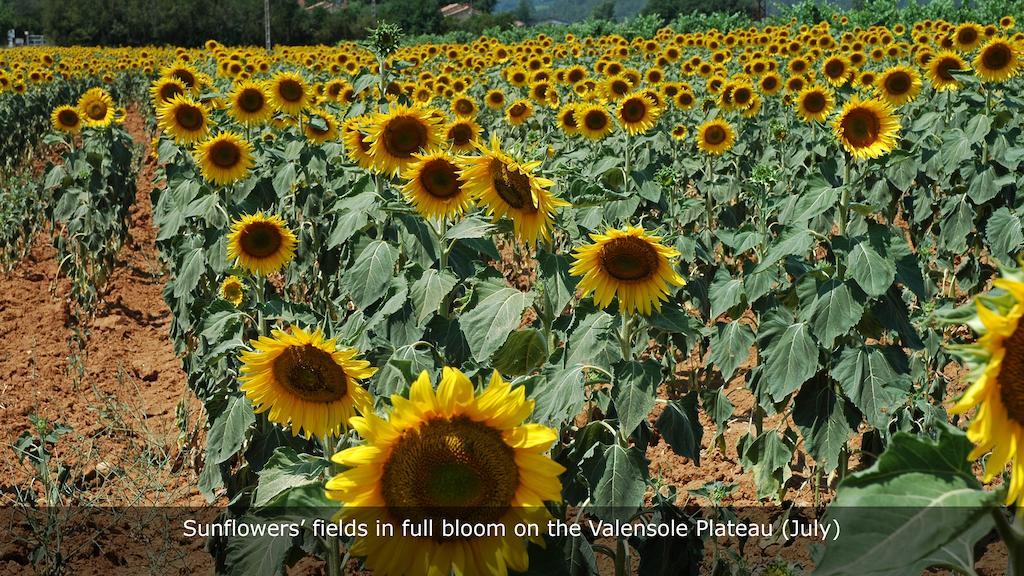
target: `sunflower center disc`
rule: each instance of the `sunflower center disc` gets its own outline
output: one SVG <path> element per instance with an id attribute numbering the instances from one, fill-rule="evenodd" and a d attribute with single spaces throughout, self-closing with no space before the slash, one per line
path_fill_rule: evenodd
<path id="1" fill-rule="evenodd" d="M 430 196 L 440 199 L 446 199 L 456 195 L 460 190 L 457 171 L 456 167 L 446 160 L 434 160 L 424 167 L 420 176 L 420 183 Z"/>
<path id="2" fill-rule="evenodd" d="M 901 95 L 909 91 L 911 83 L 909 76 L 904 73 L 897 73 L 891 75 L 886 78 L 885 83 L 886 90 L 891 94 L 897 95 Z"/>
<path id="3" fill-rule="evenodd" d="M 574 111 L 570 109 L 562 116 L 562 122 L 563 126 L 570 128 L 577 128 L 577 123 Z"/>
<path id="4" fill-rule="evenodd" d="M 650 244 L 642 239 L 631 236 L 626 236 L 613 239 L 602 248 L 600 255 L 601 264 L 604 270 L 615 279 L 622 281 L 634 281 L 643 280 L 651 277 L 658 268 L 658 254 Z"/>
<path id="5" fill-rule="evenodd" d="M 584 122 L 588 129 L 597 131 L 602 130 L 607 126 L 607 118 L 600 110 L 589 111 L 585 116 Z"/>
<path id="6" fill-rule="evenodd" d="M 457 146 L 464 146 L 470 143 L 472 139 L 473 133 L 469 126 L 462 124 L 458 124 L 453 127 L 449 134 L 449 139 Z"/>
<path id="7" fill-rule="evenodd" d="M 221 168 L 231 168 L 237 165 L 241 157 L 241 152 L 235 143 L 225 141 L 221 141 L 214 144 L 211 149 L 209 155 L 212 162 L 217 166 Z"/>
<path id="8" fill-rule="evenodd" d="M 825 71 L 828 76 L 833 79 L 841 77 L 845 70 L 845 66 L 842 62 L 836 61 L 830 61 L 826 66 Z"/>
<path id="9" fill-rule="evenodd" d="M 629 123 L 635 123 L 641 121 L 644 117 L 646 113 L 646 106 L 642 101 L 636 100 L 632 100 L 627 102 L 622 111 L 623 119 Z"/>
<path id="10" fill-rule="evenodd" d="M 960 63 L 950 57 L 941 61 L 937 67 L 937 73 L 944 81 L 953 81 L 956 79 L 951 75 L 951 70 L 956 70 L 960 68 Z"/>
<path id="11" fill-rule="evenodd" d="M 1002 44 L 996 44 L 984 50 L 982 57 L 982 62 L 987 69 L 994 71 L 998 71 L 1003 69 L 1009 65 L 1012 57 L 1012 53 L 1009 46 Z"/>
<path id="12" fill-rule="evenodd" d="M 255 113 L 260 111 L 264 105 L 264 100 L 262 95 L 258 90 L 252 89 L 247 89 L 241 93 L 238 99 L 238 106 L 244 111 L 250 113 Z"/>
<path id="13" fill-rule="evenodd" d="M 472 103 L 466 100 L 458 100 L 456 107 L 456 111 L 461 115 L 467 115 L 473 113 L 473 107 Z"/>
<path id="14" fill-rule="evenodd" d="M 811 113 L 819 113 L 826 107 L 826 99 L 824 95 L 818 92 L 813 92 L 808 94 L 804 100 L 804 109 Z"/>
<path id="15" fill-rule="evenodd" d="M 161 97 L 164 101 L 168 101 L 175 97 L 175 96 L 183 94 L 183 92 L 179 86 L 175 84 L 167 84 L 162 88 L 161 93 Z"/>
<path id="16" fill-rule="evenodd" d="M 337 364 L 329 353 L 310 344 L 300 346 L 289 346 L 273 362 L 272 370 L 276 381 L 298 397 L 308 401 L 323 403 L 336 401 L 344 397 L 347 393 L 346 375 L 342 367 Z"/>
<path id="17" fill-rule="evenodd" d="M 528 212 L 537 212 L 537 207 L 533 204 L 532 189 L 529 176 L 520 172 L 509 170 L 505 164 L 495 159 L 496 163 L 500 164 L 493 178 L 494 187 L 499 196 L 511 207 Z"/>
<path id="18" fill-rule="evenodd" d="M 102 102 L 93 102 L 88 106 L 87 113 L 91 119 L 96 120 L 103 119 L 106 115 L 108 109 L 106 104 Z"/>
<path id="19" fill-rule="evenodd" d="M 194 131 L 200 129 L 203 123 L 203 119 L 201 111 L 191 106 L 179 107 L 175 114 L 175 118 L 178 124 L 187 131 Z"/>
<path id="20" fill-rule="evenodd" d="M 967 28 L 960 31 L 957 36 L 959 43 L 965 45 L 969 45 L 973 43 L 977 38 L 976 31 L 970 28 Z"/>
<path id="21" fill-rule="evenodd" d="M 285 100 L 289 102 L 297 102 L 301 100 L 304 94 L 302 86 L 296 81 L 290 79 L 286 79 L 281 81 L 278 88 L 279 95 Z"/>
<path id="22" fill-rule="evenodd" d="M 78 114 L 71 110 L 62 110 L 58 115 L 58 121 L 64 126 L 72 127 L 78 124 Z"/>
<path id="23" fill-rule="evenodd" d="M 742 106 L 748 103 L 750 99 L 751 95 L 748 89 L 742 88 L 744 89 L 737 89 L 733 94 L 733 101 L 737 104 Z"/>
<path id="24" fill-rule="evenodd" d="M 464 417 L 430 420 L 415 430 L 406 432 L 397 442 L 383 468 L 382 481 L 382 496 L 391 514 L 397 518 L 416 520 L 430 519 L 435 522 L 435 533 L 440 532 L 437 524 L 441 519 L 478 523 L 499 522 L 513 501 L 519 482 L 519 471 L 512 448 L 505 444 L 499 431 Z"/>
<path id="25" fill-rule="evenodd" d="M 852 110 L 842 121 L 843 134 L 850 143 L 856 147 L 862 147 L 869 146 L 877 140 L 880 130 L 880 123 L 878 118 L 871 112 L 867 110 Z"/>
<path id="26" fill-rule="evenodd" d="M 715 125 L 711 125 L 705 132 L 704 140 L 711 145 L 717 145 L 723 143 L 726 139 L 726 132 L 721 126 Z"/>
<path id="27" fill-rule="evenodd" d="M 277 253 L 283 243 L 283 239 L 280 231 L 273 223 L 257 222 L 245 226 L 240 235 L 240 245 L 246 255 L 257 258 L 264 258 Z"/>
<path id="28" fill-rule="evenodd" d="M 525 105 L 521 103 L 516 103 L 510 108 L 509 113 L 513 118 L 517 118 L 524 115 L 526 113 L 527 109 Z"/>
<path id="29" fill-rule="evenodd" d="M 407 117 L 398 117 L 387 123 L 384 136 L 384 144 L 391 155 L 400 158 L 411 158 L 413 154 L 427 144 L 427 127 L 418 119 Z"/>

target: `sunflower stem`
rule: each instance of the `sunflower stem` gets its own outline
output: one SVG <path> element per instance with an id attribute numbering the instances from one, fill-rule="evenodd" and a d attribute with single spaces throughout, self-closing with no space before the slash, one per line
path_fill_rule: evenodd
<path id="1" fill-rule="evenodd" d="M 629 192 L 631 187 L 630 185 L 632 180 L 631 176 L 632 172 L 631 145 L 631 139 L 629 133 L 626 131 L 624 139 L 624 179 L 623 188 L 625 193 Z"/>
<path id="2" fill-rule="evenodd" d="M 616 542 L 615 563 L 615 576 L 626 576 L 629 574 L 628 567 L 628 562 L 627 551 L 624 537 L 619 537 Z"/>
<path id="3" fill-rule="evenodd" d="M 337 536 L 327 536 L 325 544 L 326 546 L 325 556 L 327 565 L 327 572 L 328 576 L 342 576 L 342 567 L 340 555 L 339 544 Z M 337 445 L 331 433 L 326 433 L 322 439 L 324 455 L 328 463 L 326 469 L 329 477 L 335 473 L 335 466 L 332 460 Z"/>
<path id="4" fill-rule="evenodd" d="M 847 223 L 849 215 L 850 189 L 852 185 L 851 178 L 851 170 L 852 158 L 847 154 L 845 161 L 844 167 L 842 188 L 838 212 L 838 220 L 837 224 L 839 237 L 845 236 L 847 228 Z M 841 281 L 845 276 L 845 263 L 840 261 L 837 255 L 836 261 L 837 271 L 837 276 Z"/>
<path id="5" fill-rule="evenodd" d="M 633 325 L 632 320 L 632 315 L 628 312 L 624 312 L 621 316 L 620 345 L 623 358 L 628 361 L 633 359 L 632 330 Z"/>
<path id="6" fill-rule="evenodd" d="M 257 314 L 257 336 L 262 336 L 267 334 L 266 318 L 265 313 L 265 300 L 266 302 L 265 288 L 266 278 L 261 275 L 257 275 L 255 279 L 256 283 L 255 290 L 255 294 Z"/>

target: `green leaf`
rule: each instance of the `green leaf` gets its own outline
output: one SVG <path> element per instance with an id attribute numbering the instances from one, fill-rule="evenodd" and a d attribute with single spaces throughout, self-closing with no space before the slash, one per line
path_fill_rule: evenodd
<path id="1" fill-rule="evenodd" d="M 807 322 L 799 322 L 785 327 L 779 336 L 771 339 L 767 345 L 762 348 L 766 359 L 764 371 L 768 382 L 768 391 L 773 400 L 780 401 L 799 387 L 816 373 L 818 361 L 818 349 L 810 335 Z"/>
<path id="2" fill-rule="evenodd" d="M 173 293 L 176 298 L 180 298 L 193 292 L 198 285 L 206 268 L 206 262 L 205 251 L 201 248 L 197 248 L 188 252 L 184 257 L 178 273 L 174 281 L 174 289 Z"/>
<path id="3" fill-rule="evenodd" d="M 839 382 L 847 396 L 864 415 L 868 423 L 877 429 L 886 430 L 896 406 L 907 401 L 907 375 L 898 373 L 891 365 L 880 347 L 874 346 L 859 346 L 844 349 L 831 373 L 832 378 Z"/>
<path id="4" fill-rule="evenodd" d="M 778 239 L 768 250 L 763 259 L 754 269 L 751 273 L 755 274 L 766 270 L 787 256 L 792 255 L 800 256 L 806 253 L 815 242 L 810 230 L 806 229 L 792 229 L 783 233 Z"/>
<path id="5" fill-rule="evenodd" d="M 569 259 L 565 256 L 545 251 L 539 256 L 540 274 L 545 297 L 551 305 L 550 314 L 554 317 L 559 315 L 573 298 L 579 278 L 569 275 Z"/>
<path id="6" fill-rule="evenodd" d="M 480 363 L 486 362 L 494 352 L 500 348 L 510 333 L 519 326 L 524 311 L 530 303 L 533 296 L 508 287 L 501 287 L 483 298 L 476 307 L 462 315 L 460 323 L 474 357 Z"/>
<path id="7" fill-rule="evenodd" d="M 846 283 L 833 279 L 821 286 L 818 291 L 818 296 L 811 309 L 811 327 L 819 340 L 826 348 L 832 348 L 835 338 L 846 333 L 859 322 L 863 313 L 863 305 L 854 299 L 850 290 Z"/>
<path id="8" fill-rule="evenodd" d="M 296 171 L 294 163 L 288 162 L 275 168 L 276 172 L 273 179 L 273 187 L 278 196 L 282 198 L 290 194 L 296 178 Z"/>
<path id="9" fill-rule="evenodd" d="M 531 397 L 537 403 L 533 418 L 536 422 L 557 428 L 566 420 L 577 415 L 582 407 L 585 400 L 584 389 L 584 368 L 580 365 L 572 365 L 565 369 L 545 372 L 545 382 L 535 388 Z"/>
<path id="10" fill-rule="evenodd" d="M 793 211 L 793 216 L 785 223 L 796 222 L 801 222 L 805 223 L 831 209 L 836 203 L 840 196 L 840 190 L 834 187 L 822 175 L 815 175 L 806 181 L 806 191 L 799 197 Z"/>
<path id="11" fill-rule="evenodd" d="M 854 410 L 847 400 L 833 392 L 829 378 L 816 377 L 809 383 L 803 386 L 795 399 L 792 417 L 805 441 L 805 446 L 812 457 L 827 473 L 837 469 L 840 453 L 847 440 L 859 422 Z"/>
<path id="12" fill-rule="evenodd" d="M 619 421 L 621 430 L 626 433 L 632 432 L 647 416 L 656 403 L 656 389 L 661 380 L 661 366 L 650 358 L 642 362 L 629 361 L 616 365 L 614 387 L 612 391 L 612 398 Z"/>
<path id="13" fill-rule="evenodd" d="M 751 346 L 754 342 L 755 336 L 752 330 L 746 325 L 737 320 L 727 324 L 717 324 L 715 333 L 710 337 L 710 360 L 720 371 L 727 382 L 739 366 L 748 358 Z"/>
<path id="14" fill-rule="evenodd" d="M 410 292 L 416 314 L 417 326 L 423 326 L 438 312 L 440 304 L 444 297 L 448 295 L 457 283 L 457 279 L 447 271 L 440 272 L 434 269 L 428 269 L 423 274 L 412 286 Z"/>
<path id="15" fill-rule="evenodd" d="M 318 488 L 322 489 L 323 473 L 327 465 L 326 460 L 305 454 L 299 454 L 289 447 L 280 447 L 274 453 L 259 474 L 259 481 L 253 496 L 252 505 L 256 507 L 274 506 L 278 496 L 291 488 L 312 484 L 316 484 Z"/>
<path id="16" fill-rule="evenodd" d="M 940 244 L 949 252 L 958 254 L 966 251 L 968 238 L 974 227 L 975 212 L 965 194 L 960 194 L 946 200 L 942 211 L 943 217 L 939 236 Z"/>
<path id="17" fill-rule="evenodd" d="M 742 302 L 745 296 L 743 289 L 742 279 L 739 278 L 733 279 L 725 267 L 720 267 L 716 273 L 710 289 L 711 305 L 711 319 L 716 318 L 725 312 Z"/>
<path id="18" fill-rule="evenodd" d="M 494 225 L 478 217 L 467 217 L 453 226 L 445 232 L 444 238 L 448 240 L 480 238 L 488 236 L 494 228 Z"/>
<path id="19" fill-rule="evenodd" d="M 377 395 L 404 394 L 411 382 L 424 370 L 431 371 L 434 367 L 433 357 L 428 347 L 413 344 L 400 347 L 394 351 L 375 379 L 375 391 Z"/>
<path id="20" fill-rule="evenodd" d="M 824 520 L 829 523 L 838 522 L 842 528 L 837 541 L 828 543 L 814 573 L 826 576 L 848 574 L 853 565 L 858 575 L 889 576 L 924 573 L 929 567 L 945 564 L 973 569 L 973 545 L 992 530 L 991 508 L 998 506 L 999 492 L 983 491 L 972 473 L 968 457 L 973 447 L 962 431 L 943 423 L 935 440 L 924 435 L 899 432 L 894 435 L 888 448 L 871 468 L 851 474 L 839 486 L 836 498 Z M 869 509 L 880 513 L 864 513 Z"/>
<path id="21" fill-rule="evenodd" d="M 548 356 L 547 344 L 543 334 L 536 329 L 528 328 L 512 332 L 504 343 L 493 356 L 492 361 L 493 367 L 503 374 L 515 376 L 528 374 L 545 363 Z"/>
<path id="22" fill-rule="evenodd" d="M 746 436 L 742 439 L 738 450 L 743 468 L 752 470 L 758 498 L 767 498 L 778 499 L 782 488 L 791 475 L 790 466 L 795 444 L 795 439 L 792 430 L 787 430 L 785 437 L 774 430 L 767 430 L 751 442 L 750 436 Z"/>
<path id="23" fill-rule="evenodd" d="M 988 221 L 986 228 L 986 239 L 993 256 L 1006 263 L 1013 263 L 1012 257 L 1020 248 L 1024 242 L 1021 219 L 1004 206 L 993 212 Z"/>
<path id="24" fill-rule="evenodd" d="M 258 536 L 236 537 L 227 539 L 225 564 L 229 567 L 228 574 L 232 576 L 275 576 L 284 574 L 284 563 L 295 541 L 285 529 L 280 536 Z M 238 523 L 269 526 L 273 524 L 280 525 L 281 521 L 272 521 L 250 516 L 244 516 L 237 519 Z"/>
<path id="25" fill-rule="evenodd" d="M 850 273 L 861 288 L 870 296 L 878 296 L 884 293 L 892 283 L 895 277 L 896 268 L 894 263 L 880 255 L 871 245 L 868 241 L 862 241 L 851 250 L 847 260 Z"/>
<path id="26" fill-rule="evenodd" d="M 692 392 L 678 400 L 672 401 L 666 404 L 655 425 L 656 429 L 661 433 L 665 440 L 676 454 L 689 458 L 699 467 L 700 461 L 701 442 L 703 435 L 703 427 L 699 420 L 697 406 L 697 392 Z"/>
<path id="27" fill-rule="evenodd" d="M 597 366 L 611 372 L 613 364 L 622 358 L 621 349 L 618 342 L 617 334 L 613 327 L 616 318 L 602 311 L 598 311 L 584 318 L 570 336 L 568 344 L 569 356 L 566 360 L 566 365 L 580 364 Z"/>
<path id="28" fill-rule="evenodd" d="M 224 462 L 238 452 L 245 440 L 247 431 L 255 422 L 255 417 L 252 406 L 248 398 L 243 395 L 231 397 L 227 407 L 213 422 L 209 432 L 207 449 L 210 454 L 213 463 L 218 464 Z"/>
<path id="29" fill-rule="evenodd" d="M 356 259 L 351 268 L 343 273 L 347 287 L 356 305 L 364 309 L 377 301 L 385 295 L 393 274 L 395 265 L 397 261 L 397 252 L 388 242 L 377 240 L 369 243 Z"/>
<path id="30" fill-rule="evenodd" d="M 638 449 L 622 447 L 619 443 L 607 447 L 603 455 L 603 471 L 593 490 L 593 502 L 597 509 L 598 516 L 606 520 L 628 520 L 642 503 L 646 486 L 647 464 L 642 453 Z"/>

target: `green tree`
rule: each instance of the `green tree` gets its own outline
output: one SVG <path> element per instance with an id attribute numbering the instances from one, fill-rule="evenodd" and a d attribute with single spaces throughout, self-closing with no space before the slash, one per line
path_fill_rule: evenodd
<path id="1" fill-rule="evenodd" d="M 518 6 L 514 12 L 515 19 L 520 21 L 528 25 L 533 22 L 533 6 L 531 0 L 519 0 Z"/>
<path id="2" fill-rule="evenodd" d="M 591 14 L 591 19 L 596 20 L 600 20 L 611 21 L 615 19 L 615 0 L 605 0 L 595 6 Z"/>
<path id="3" fill-rule="evenodd" d="M 476 9 L 487 14 L 492 13 L 497 4 L 497 0 L 470 0 L 468 3 Z"/>
<path id="4" fill-rule="evenodd" d="M 405 1 L 401 0 L 392 0 L 378 7 L 379 20 L 395 23 L 399 25 L 405 34 L 432 34 L 441 32 L 443 28 L 443 19 L 440 13 L 440 0 Z"/>

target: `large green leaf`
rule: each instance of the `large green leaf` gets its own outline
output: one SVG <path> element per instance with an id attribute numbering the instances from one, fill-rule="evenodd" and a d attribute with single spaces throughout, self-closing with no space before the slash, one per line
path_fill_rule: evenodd
<path id="1" fill-rule="evenodd" d="M 596 506 L 598 516 L 606 520 L 628 520 L 642 503 L 646 486 L 647 464 L 641 451 L 635 448 L 627 448 L 616 443 L 607 447 L 604 452 L 601 464 L 602 473 L 593 489 L 592 503 Z"/>
<path id="2" fill-rule="evenodd" d="M 840 198 L 840 191 L 819 174 L 807 179 L 806 188 L 797 201 L 791 217 L 786 223 L 793 222 L 807 222 L 832 208 Z"/>
<path id="3" fill-rule="evenodd" d="M 494 368 L 507 375 L 522 375 L 527 374 L 544 364 L 548 356 L 547 343 L 542 333 L 536 329 L 529 328 L 512 332 L 504 343 L 493 356 L 492 363 Z"/>
<path id="4" fill-rule="evenodd" d="M 417 326 L 424 326 L 432 316 L 438 312 L 442 299 L 449 294 L 457 282 L 456 278 L 447 271 L 440 272 L 434 269 L 428 269 L 423 274 L 412 286 L 410 292 L 416 314 Z"/>
<path id="5" fill-rule="evenodd" d="M 859 322 L 863 313 L 863 306 L 855 299 L 846 283 L 838 280 L 833 279 L 821 286 L 818 291 L 818 296 L 812 307 L 811 314 L 811 327 L 819 340 L 826 348 L 832 348 L 835 338 L 846 333 Z"/>
<path id="6" fill-rule="evenodd" d="M 287 534 L 287 528 L 283 535 L 275 536 L 266 535 L 228 538 L 225 563 L 231 576 L 276 576 L 285 574 L 284 564 L 290 550 L 299 538 L 294 538 Z M 265 534 L 269 533 L 270 526 L 274 525 L 279 531 L 281 522 L 266 520 L 251 516 L 244 516 L 237 519 L 238 523 L 246 523 Z"/>
<path id="7" fill-rule="evenodd" d="M 959 194 L 946 200 L 943 206 L 943 217 L 939 237 L 940 244 L 949 252 L 958 254 L 966 251 L 969 236 L 974 227 L 975 211 L 965 194 Z"/>
<path id="8" fill-rule="evenodd" d="M 551 307 L 550 313 L 553 317 L 558 316 L 573 298 L 578 280 L 579 279 L 569 274 L 569 260 L 566 256 L 544 251 L 539 255 L 540 275 L 545 297 Z"/>
<path id="9" fill-rule="evenodd" d="M 567 347 L 569 351 L 566 365 L 580 364 L 597 366 L 611 372 L 613 364 L 623 357 L 614 325 L 616 318 L 602 311 L 598 311 L 587 316 L 581 320 L 579 326 L 571 333 Z"/>
<path id="10" fill-rule="evenodd" d="M 642 362 L 628 361 L 616 365 L 615 374 L 615 381 L 612 393 L 612 398 L 620 424 L 621 429 L 627 433 L 632 432 L 647 416 L 656 403 L 656 389 L 661 380 L 661 366 L 650 358 Z"/>
<path id="11" fill-rule="evenodd" d="M 703 427 L 699 420 L 697 406 L 697 392 L 692 392 L 678 400 L 668 402 L 658 419 L 655 426 L 675 453 L 693 460 L 697 466 L 700 462 L 701 441 L 703 436 Z"/>
<path id="12" fill-rule="evenodd" d="M 531 397 L 537 404 L 532 418 L 539 423 L 557 428 L 565 421 L 577 415 L 582 407 L 585 400 L 584 385 L 584 368 L 580 365 L 572 365 L 565 369 L 549 371 L 545 373 L 545 381 L 535 388 Z"/>
<path id="13" fill-rule="evenodd" d="M 732 278 L 727 270 L 724 266 L 719 268 L 716 273 L 710 289 L 711 305 L 711 319 L 716 318 L 733 307 L 741 303 L 744 297 L 743 284 L 742 279 L 738 278 Z"/>
<path id="14" fill-rule="evenodd" d="M 225 410 L 214 421 L 209 431 L 207 448 L 214 463 L 219 463 L 223 462 L 235 454 L 241 447 L 245 439 L 247 431 L 255 422 L 255 416 L 249 399 L 245 395 L 232 396 Z"/>
<path id="15" fill-rule="evenodd" d="M 345 283 L 348 288 L 353 299 L 357 306 L 364 308 L 376 302 L 386 294 L 387 288 L 391 280 L 397 260 L 397 251 L 387 242 L 380 240 L 376 240 L 369 243 L 358 256 L 350 269 L 344 272 Z"/>
<path id="16" fill-rule="evenodd" d="M 305 454 L 299 454 L 289 447 L 280 447 L 274 453 L 259 474 L 259 481 L 253 496 L 252 505 L 256 507 L 274 506 L 279 495 L 288 490 L 296 487 L 314 484 L 320 489 L 323 482 L 323 473 L 327 464 L 326 460 Z"/>
<path id="17" fill-rule="evenodd" d="M 827 545 L 815 571 L 820 576 L 849 574 L 877 576 L 894 576 L 923 573 L 929 567 L 943 565 L 973 569 L 973 545 L 992 529 L 991 508 L 998 505 L 999 493 L 983 491 L 974 476 L 968 458 L 973 446 L 963 433 L 951 426 L 942 424 L 936 441 L 924 435 L 913 435 L 901 432 L 894 435 L 888 448 L 871 468 L 851 475 L 840 484 L 836 498 L 826 517 L 825 522 L 837 522 L 841 528 L 838 540 Z"/>
<path id="18" fill-rule="evenodd" d="M 730 379 L 733 374 L 740 364 L 746 360 L 749 354 L 751 346 L 754 342 L 755 336 L 752 330 L 746 325 L 737 320 L 727 324 L 720 324 L 716 326 L 716 333 L 710 337 L 710 361 L 717 366 L 726 380 Z"/>
<path id="19" fill-rule="evenodd" d="M 876 346 L 858 346 L 844 349 L 838 362 L 832 370 L 832 377 L 839 382 L 850 399 L 864 415 L 868 423 L 879 429 L 886 429 L 895 407 L 907 400 L 907 375 L 899 373 L 891 366 L 882 349 Z"/>
<path id="20" fill-rule="evenodd" d="M 798 322 L 785 327 L 777 337 L 771 339 L 763 349 L 765 360 L 764 376 L 768 379 L 768 392 L 774 400 L 780 401 L 799 387 L 816 373 L 818 362 L 818 349 L 809 333 L 809 328 L 807 322 Z"/>
<path id="21" fill-rule="evenodd" d="M 746 469 L 752 470 L 758 497 L 778 499 L 782 488 L 791 475 L 790 466 L 795 444 L 795 434 L 789 428 L 783 436 L 774 430 L 767 430 L 753 440 L 750 435 L 742 438 L 737 448 L 741 462 Z"/>
<path id="22" fill-rule="evenodd" d="M 846 399 L 835 393 L 829 378 L 817 377 L 802 387 L 795 399 L 792 417 L 804 439 L 806 448 L 812 457 L 827 473 L 837 468 L 840 454 L 848 439 L 859 422 L 853 408 Z"/>
<path id="23" fill-rule="evenodd" d="M 484 363 L 504 344 L 509 334 L 519 326 L 523 313 L 532 299 L 532 295 L 509 287 L 502 287 L 484 296 L 476 306 L 461 316 L 460 323 L 474 357 L 479 362 Z"/>
<path id="24" fill-rule="evenodd" d="M 895 265 L 891 260 L 884 257 L 877 252 L 868 241 L 862 241 L 853 248 L 848 257 L 848 265 L 851 275 L 861 288 L 870 296 L 878 296 L 884 293 L 892 283 L 895 277 L 896 269 Z"/>
<path id="25" fill-rule="evenodd" d="M 202 277 L 206 264 L 205 251 L 201 248 L 197 248 L 187 253 L 183 259 L 182 264 L 174 281 L 174 297 L 179 298 L 185 295 L 193 292 Z"/>
<path id="26" fill-rule="evenodd" d="M 1020 218 L 1004 206 L 995 211 L 989 218 L 986 228 L 986 241 L 993 256 L 1007 263 L 1012 263 L 1012 258 L 1024 243 L 1024 235 Z"/>
<path id="27" fill-rule="evenodd" d="M 765 270 L 787 256 L 794 255 L 804 255 L 814 243 L 814 239 L 809 229 L 799 228 L 785 231 L 768 250 L 764 258 L 755 268 L 752 272 L 756 274 Z"/>

